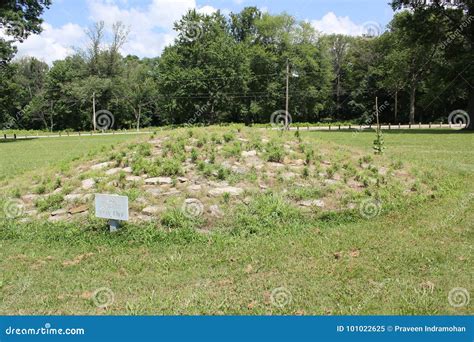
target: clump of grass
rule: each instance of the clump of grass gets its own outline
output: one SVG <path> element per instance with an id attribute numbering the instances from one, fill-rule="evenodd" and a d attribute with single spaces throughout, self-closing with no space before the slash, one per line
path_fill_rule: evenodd
<path id="1" fill-rule="evenodd" d="M 213 150 L 210 155 L 209 159 L 209 163 L 214 164 L 215 164 L 216 158 L 216 154 L 214 150 Z"/>
<path id="2" fill-rule="evenodd" d="M 62 181 L 60 177 L 56 177 L 55 182 L 54 180 L 53 186 L 54 190 L 55 190 L 61 187 L 62 185 Z"/>
<path id="3" fill-rule="evenodd" d="M 188 217 L 179 209 L 174 208 L 166 210 L 162 215 L 160 222 L 163 227 L 174 230 L 177 229 L 191 229 L 195 227 L 196 221 Z"/>
<path id="4" fill-rule="evenodd" d="M 306 165 L 310 165 L 311 163 L 314 159 L 314 150 L 312 149 L 307 149 L 305 152 L 305 161 Z"/>
<path id="5" fill-rule="evenodd" d="M 365 163 L 365 164 L 369 164 L 373 162 L 373 157 L 370 155 L 366 155 L 359 159 L 359 165 L 361 165 Z"/>
<path id="6" fill-rule="evenodd" d="M 212 142 L 218 145 L 222 144 L 222 139 L 221 141 L 220 137 L 216 136 L 218 135 L 214 133 L 213 135 L 212 133 L 211 140 Z"/>
<path id="7" fill-rule="evenodd" d="M 304 167 L 302 172 L 302 176 L 305 178 L 308 178 L 310 174 L 309 168 L 308 167 Z"/>
<path id="8" fill-rule="evenodd" d="M 220 166 L 217 171 L 218 173 L 217 178 L 220 180 L 224 180 L 228 177 L 230 173 L 229 170 L 221 166 Z"/>
<path id="9" fill-rule="evenodd" d="M 283 160 L 285 156 L 285 152 L 283 147 L 279 145 L 278 146 L 275 142 L 271 142 L 267 144 L 266 149 L 266 160 L 269 162 L 275 162 L 279 163 L 283 162 Z"/>
<path id="10" fill-rule="evenodd" d="M 198 141 L 196 145 L 199 148 L 201 148 L 207 144 L 207 138 L 205 137 L 201 137 Z"/>
<path id="11" fill-rule="evenodd" d="M 46 192 L 46 186 L 43 184 L 38 185 L 35 189 L 34 192 L 39 195 L 47 193 Z"/>
<path id="12" fill-rule="evenodd" d="M 167 158 L 160 160 L 159 167 L 159 175 L 162 176 L 182 176 L 183 172 L 180 161 L 175 159 Z"/>
<path id="13" fill-rule="evenodd" d="M 231 218 L 232 222 L 231 227 L 234 227 L 231 233 L 238 235 L 254 235 L 252 234 L 265 235 L 274 232 L 283 231 L 294 228 L 300 218 L 302 218 L 302 214 L 295 208 L 285 201 L 282 197 L 267 193 L 256 197 L 247 205 L 241 205 L 237 206 L 235 213 Z"/>
<path id="14" fill-rule="evenodd" d="M 136 146 L 136 151 L 138 155 L 143 157 L 147 157 L 151 156 L 151 145 L 147 143 L 141 143 Z"/>
<path id="15" fill-rule="evenodd" d="M 235 138 L 235 134 L 232 132 L 226 132 L 225 134 L 224 132 L 223 138 L 226 143 L 228 143 L 234 140 Z"/>
<path id="16" fill-rule="evenodd" d="M 316 199 L 320 198 L 324 195 L 324 191 L 322 189 L 313 187 L 295 187 L 291 189 L 290 189 L 288 193 L 287 192 L 287 197 L 295 201 L 299 201 L 309 199 Z"/>
<path id="17" fill-rule="evenodd" d="M 35 203 L 36 208 L 41 212 L 60 209 L 62 203 L 64 199 L 62 195 L 60 194 L 54 194 L 38 200 Z"/>
<path id="18" fill-rule="evenodd" d="M 191 151 L 191 160 L 193 163 L 197 163 L 196 162 L 198 159 L 199 155 L 196 149 L 193 148 Z"/>
<path id="19" fill-rule="evenodd" d="M 401 170 L 403 167 L 404 166 L 402 161 L 400 160 L 396 160 L 398 161 L 392 161 L 391 166 L 394 170 Z"/>
<path id="20" fill-rule="evenodd" d="M 230 145 L 226 145 L 223 150 L 225 156 L 228 157 L 234 157 L 238 159 L 240 158 L 242 151 L 242 146 L 240 142 L 234 142 L 234 143 Z"/>

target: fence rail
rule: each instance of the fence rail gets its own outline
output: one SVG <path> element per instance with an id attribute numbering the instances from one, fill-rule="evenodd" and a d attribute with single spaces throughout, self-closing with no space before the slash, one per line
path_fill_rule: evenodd
<path id="1" fill-rule="evenodd" d="M 31 139 L 42 138 L 80 137 L 102 136 L 119 135 L 153 134 L 152 131 L 139 131 L 121 132 L 113 131 L 111 132 L 68 132 L 66 133 L 62 132 L 40 135 L 38 132 L 36 135 L 26 134 L 3 134 L 3 140 Z M 393 124 L 388 124 L 381 125 L 382 130 L 395 130 L 438 129 L 440 128 L 457 130 L 465 128 L 466 124 L 452 124 L 434 123 L 424 124 L 420 123 L 411 125 Z M 290 127 L 290 130 L 324 131 L 338 131 L 347 130 L 360 131 L 374 129 L 375 125 L 338 125 L 316 126 L 301 126 L 295 125 L 294 127 Z"/>
<path id="2" fill-rule="evenodd" d="M 412 130 L 421 129 L 449 129 L 458 130 L 466 128 L 466 124 L 452 124 L 432 123 L 424 124 L 420 123 L 416 124 L 389 124 L 380 125 L 382 130 L 407 130 L 414 129 Z M 346 130 L 359 131 L 375 129 L 377 127 L 374 125 L 339 125 L 317 126 L 312 126 L 308 125 L 304 126 L 300 126 L 294 125 L 297 127 L 290 127 L 290 130 L 297 130 L 320 131 L 339 131 Z"/>

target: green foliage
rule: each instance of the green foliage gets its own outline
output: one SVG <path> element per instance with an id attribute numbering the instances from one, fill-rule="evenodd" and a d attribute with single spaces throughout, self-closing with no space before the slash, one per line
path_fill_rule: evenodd
<path id="1" fill-rule="evenodd" d="M 278 162 L 278 163 L 282 162 L 286 154 L 284 149 L 281 145 L 276 142 L 271 142 L 266 145 L 266 160 L 270 162 Z"/>
<path id="2" fill-rule="evenodd" d="M 38 199 L 35 203 L 35 205 L 40 212 L 49 211 L 59 209 L 61 208 L 61 205 L 64 199 L 62 195 L 60 194 L 53 194 L 44 198 Z"/>
<path id="3" fill-rule="evenodd" d="M 377 129 L 376 134 L 376 138 L 373 143 L 373 147 L 374 151 L 375 154 L 379 155 L 384 153 L 385 147 L 383 135 L 381 130 L 379 129 Z"/>

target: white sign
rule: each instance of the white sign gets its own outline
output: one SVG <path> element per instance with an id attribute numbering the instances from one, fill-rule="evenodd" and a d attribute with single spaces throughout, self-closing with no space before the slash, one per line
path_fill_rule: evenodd
<path id="1" fill-rule="evenodd" d="M 128 197 L 124 196 L 113 195 L 99 194 L 95 194 L 95 209 L 96 217 L 101 218 L 115 220 L 127 221 L 129 218 Z"/>

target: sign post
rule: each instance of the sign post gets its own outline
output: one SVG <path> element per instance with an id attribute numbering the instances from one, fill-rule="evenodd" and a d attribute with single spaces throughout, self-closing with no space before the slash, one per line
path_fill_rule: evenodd
<path id="1" fill-rule="evenodd" d="M 110 227 L 110 232 L 114 232 L 118 231 L 120 225 L 120 221 L 127 221 L 129 217 L 128 197 L 124 196 L 101 194 L 95 194 L 95 211 L 96 217 L 101 218 L 108 219 Z"/>

